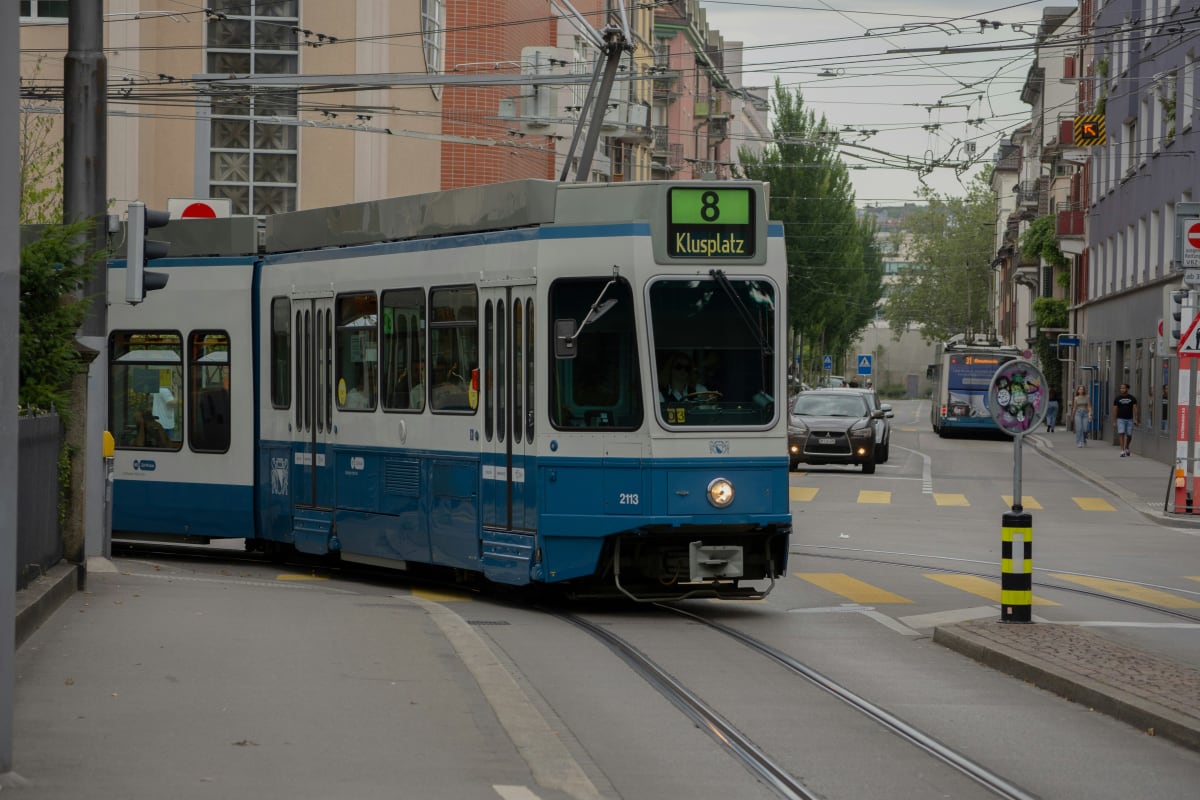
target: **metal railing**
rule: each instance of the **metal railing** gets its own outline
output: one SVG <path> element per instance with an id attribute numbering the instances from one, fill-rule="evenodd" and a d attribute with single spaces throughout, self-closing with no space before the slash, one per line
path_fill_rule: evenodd
<path id="1" fill-rule="evenodd" d="M 17 515 L 17 589 L 21 590 L 64 557 L 63 539 L 59 524 L 59 488 L 58 461 L 63 441 L 63 429 L 60 417 L 56 413 L 37 416 L 18 416 L 18 457 L 19 461 Z"/>

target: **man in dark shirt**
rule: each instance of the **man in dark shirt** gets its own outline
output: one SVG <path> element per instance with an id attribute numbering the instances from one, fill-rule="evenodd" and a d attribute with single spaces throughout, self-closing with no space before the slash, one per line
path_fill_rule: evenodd
<path id="1" fill-rule="evenodd" d="M 1121 450 L 1120 457 L 1130 456 L 1129 447 L 1131 443 L 1133 431 L 1133 426 L 1140 422 L 1137 399 L 1129 393 L 1129 385 L 1124 383 L 1120 385 L 1120 392 L 1114 400 L 1113 405 L 1112 419 L 1118 435 Z"/>

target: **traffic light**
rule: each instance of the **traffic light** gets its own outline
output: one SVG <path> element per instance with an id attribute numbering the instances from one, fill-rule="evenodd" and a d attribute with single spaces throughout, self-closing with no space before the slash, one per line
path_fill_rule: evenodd
<path id="1" fill-rule="evenodd" d="M 165 226 L 169 220 L 169 212 L 147 209 L 142 201 L 132 201 L 128 205 L 126 264 L 126 303 L 137 304 L 143 301 L 146 292 L 166 287 L 169 276 L 165 273 L 145 270 L 148 261 L 167 256 L 169 243 L 145 238 L 150 229 Z"/>
<path id="2" fill-rule="evenodd" d="M 1177 350 L 1185 328 L 1190 326 L 1194 312 L 1190 291 L 1186 289 L 1170 289 L 1169 293 L 1170 301 L 1170 317 L 1167 324 L 1170 346 L 1172 350 Z"/>

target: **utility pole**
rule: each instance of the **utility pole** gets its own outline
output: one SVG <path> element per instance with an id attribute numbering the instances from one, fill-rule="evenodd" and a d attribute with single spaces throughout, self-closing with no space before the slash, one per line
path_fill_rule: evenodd
<path id="1" fill-rule="evenodd" d="M 91 219 L 94 223 L 91 252 L 98 253 L 107 250 L 107 208 L 106 185 L 107 153 L 107 63 L 103 51 L 103 0 L 69 0 L 68 50 L 64 63 L 64 222 Z M 100 441 L 107 422 L 107 259 L 100 259 L 83 292 L 92 302 L 76 339 L 83 360 L 89 361 L 82 409 L 77 403 L 76 420 L 82 420 L 82 439 L 77 421 L 72 439 L 82 454 L 74 469 L 82 467 L 83 513 L 81 530 L 69 531 L 64 543 L 68 558 L 79 563 L 83 571 L 87 555 L 104 555 L 104 475 Z M 73 481 L 73 496 L 79 498 L 78 483 Z"/>
<path id="2" fill-rule="evenodd" d="M 0 110 L 7 108 L 10 112 L 0 112 L 0 187 L 5 187 L 0 194 L 0 789 L 14 784 L 13 751 L 15 672 L 15 593 L 16 589 L 18 441 L 16 409 L 18 400 L 19 334 L 19 199 L 18 195 L 19 111 L 19 8 L 16 3 L 0 7 Z"/>

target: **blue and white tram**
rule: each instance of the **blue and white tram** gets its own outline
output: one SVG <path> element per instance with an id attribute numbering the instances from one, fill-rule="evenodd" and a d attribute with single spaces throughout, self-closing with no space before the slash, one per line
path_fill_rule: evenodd
<path id="1" fill-rule="evenodd" d="M 124 262 L 110 268 L 110 424 L 116 438 L 113 526 L 115 537 L 246 538 L 249 547 L 286 549 L 403 569 L 431 564 L 506 585 L 557 584 L 578 595 L 622 593 L 643 600 L 693 596 L 760 597 L 785 570 L 791 526 L 787 479 L 784 346 L 786 271 L 782 225 L 767 222 L 767 186 L 753 182 L 580 184 L 522 181 L 268 217 L 261 232 L 253 219 L 186 221 L 167 227 L 173 255 L 154 264 L 170 281 L 138 306 L 120 304 Z"/>

